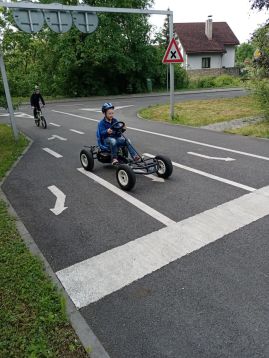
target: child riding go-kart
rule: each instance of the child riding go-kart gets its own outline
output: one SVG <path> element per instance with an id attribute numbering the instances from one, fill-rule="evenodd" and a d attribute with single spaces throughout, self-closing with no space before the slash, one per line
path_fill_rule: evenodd
<path id="1" fill-rule="evenodd" d="M 113 164 L 116 169 L 116 177 L 119 185 L 123 190 L 128 191 L 132 189 L 136 182 L 136 178 L 135 174 L 144 174 L 144 175 L 156 173 L 160 177 L 167 178 L 172 174 L 173 168 L 171 160 L 165 156 L 159 155 L 153 158 L 143 158 L 132 145 L 129 139 L 124 136 L 123 133 L 126 129 L 124 122 L 116 120 L 113 116 L 114 112 L 114 106 L 110 103 L 105 103 L 102 107 L 102 111 L 104 114 L 104 118 L 99 122 L 96 134 L 97 136 L 97 145 L 91 146 L 84 146 L 80 153 L 80 160 L 82 165 L 85 170 L 92 171 L 94 167 L 94 160 L 96 159 L 102 163 Z"/>

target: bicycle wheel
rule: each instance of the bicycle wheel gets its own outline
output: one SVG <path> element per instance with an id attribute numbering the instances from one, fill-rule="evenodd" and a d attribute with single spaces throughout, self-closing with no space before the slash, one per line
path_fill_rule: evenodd
<path id="1" fill-rule="evenodd" d="M 36 118 L 35 121 L 36 126 L 39 127 L 40 126 L 40 122 L 39 118 Z"/>
<path id="2" fill-rule="evenodd" d="M 45 129 L 47 128 L 47 124 L 44 116 L 41 116 L 41 124 L 44 130 Z"/>

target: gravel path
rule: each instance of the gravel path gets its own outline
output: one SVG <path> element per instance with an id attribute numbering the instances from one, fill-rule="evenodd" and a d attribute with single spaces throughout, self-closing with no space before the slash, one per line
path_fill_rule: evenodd
<path id="1" fill-rule="evenodd" d="M 266 118 L 262 116 L 257 116 L 259 117 L 251 117 L 238 119 L 222 122 L 212 124 L 200 127 L 207 129 L 217 131 L 225 131 L 223 130 L 238 128 L 250 125 L 263 121 Z"/>

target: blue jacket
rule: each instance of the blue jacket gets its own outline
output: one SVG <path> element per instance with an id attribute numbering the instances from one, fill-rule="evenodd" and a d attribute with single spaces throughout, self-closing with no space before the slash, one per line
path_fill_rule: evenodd
<path id="1" fill-rule="evenodd" d="M 116 135 L 114 131 L 110 136 L 107 132 L 107 130 L 115 123 L 119 121 L 115 118 L 112 119 L 111 123 L 109 122 L 104 118 L 103 119 L 99 121 L 96 134 L 97 138 L 97 143 L 100 147 L 101 149 L 105 150 L 109 150 L 109 146 L 104 143 L 104 141 L 108 136 L 116 138 L 119 135 Z"/>

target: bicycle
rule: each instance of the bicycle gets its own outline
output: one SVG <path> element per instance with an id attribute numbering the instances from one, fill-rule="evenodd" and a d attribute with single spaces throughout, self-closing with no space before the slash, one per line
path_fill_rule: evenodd
<path id="1" fill-rule="evenodd" d="M 42 128 L 45 129 L 47 128 L 47 125 L 46 120 L 43 114 L 42 115 L 41 107 L 39 111 L 38 109 L 36 112 L 37 118 L 35 118 L 35 123 L 37 127 L 39 127 L 41 122 L 41 124 Z"/>

